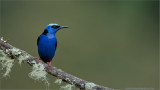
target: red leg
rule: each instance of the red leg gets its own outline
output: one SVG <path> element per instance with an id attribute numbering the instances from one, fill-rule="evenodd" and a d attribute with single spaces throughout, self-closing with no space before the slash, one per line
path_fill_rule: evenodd
<path id="1" fill-rule="evenodd" d="M 51 62 L 47 62 L 48 65 L 51 65 Z"/>

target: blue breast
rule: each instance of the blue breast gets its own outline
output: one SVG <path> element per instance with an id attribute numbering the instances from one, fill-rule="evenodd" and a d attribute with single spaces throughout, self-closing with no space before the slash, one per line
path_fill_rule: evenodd
<path id="1" fill-rule="evenodd" d="M 52 36 L 48 35 L 43 35 L 43 34 L 39 37 L 38 48 L 38 52 L 41 59 L 45 62 L 50 62 L 52 59 L 54 57 L 56 48 L 57 40 L 55 35 L 50 35 Z"/>

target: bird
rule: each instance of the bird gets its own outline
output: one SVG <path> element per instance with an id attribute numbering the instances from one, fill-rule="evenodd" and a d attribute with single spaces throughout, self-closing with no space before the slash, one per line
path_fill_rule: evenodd
<path id="1" fill-rule="evenodd" d="M 45 63 L 49 65 L 51 65 L 51 62 L 55 55 L 55 53 L 57 46 L 57 40 L 56 35 L 57 31 L 58 31 L 64 28 L 70 28 L 67 26 L 61 26 L 57 24 L 49 24 L 44 30 L 42 34 L 38 37 L 37 42 L 38 49 L 38 53 L 40 57 L 41 58 L 35 57 L 35 58 L 39 60 L 41 60 Z"/>

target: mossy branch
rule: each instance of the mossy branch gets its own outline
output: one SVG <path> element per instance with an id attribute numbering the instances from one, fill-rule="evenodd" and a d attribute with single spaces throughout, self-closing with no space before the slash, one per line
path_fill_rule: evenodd
<path id="1" fill-rule="evenodd" d="M 60 79 L 63 79 L 61 80 L 72 85 L 74 85 L 78 88 L 82 90 L 114 90 L 103 86 L 98 85 L 94 83 L 90 82 L 87 81 L 74 76 L 65 72 L 60 69 L 57 69 L 57 68 L 50 65 L 48 65 L 45 63 L 41 61 L 36 59 L 25 51 L 19 49 L 15 47 L 14 47 L 2 39 L 0 41 L 0 50 L 4 52 L 9 58 L 14 60 L 14 59 L 16 60 L 17 58 L 16 57 L 20 56 L 21 54 L 21 58 L 24 57 L 23 59 L 27 59 L 22 61 L 26 61 L 29 65 L 33 66 L 34 63 L 31 62 L 36 62 L 36 64 L 43 64 L 47 73 Z M 8 50 L 10 50 L 13 49 L 20 51 L 17 53 L 8 53 Z"/>

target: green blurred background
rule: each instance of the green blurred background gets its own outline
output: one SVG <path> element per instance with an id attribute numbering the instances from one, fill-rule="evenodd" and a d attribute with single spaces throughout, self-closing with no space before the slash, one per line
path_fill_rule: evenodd
<path id="1" fill-rule="evenodd" d="M 159 81 L 159 66 L 158 52 L 159 48 L 158 43 L 159 42 L 158 37 L 159 33 L 158 29 L 159 23 L 158 24 L 159 1 L 114 1 L 96 0 L 92 1 L 90 0 L 84 1 L 76 0 L 78 1 L 71 0 L 67 1 L 63 0 L 58 1 L 44 0 L 32 0 L 34 1 L 26 0 L 22 1 L 18 0 L 1 0 L 1 27 L 0 36 L 2 36 L 6 39 L 9 40 L 10 44 L 28 52 L 29 53 L 34 56 L 38 56 L 37 49 L 37 38 L 43 31 L 46 26 L 51 23 L 56 23 L 60 25 L 65 25 L 71 27 L 68 29 L 64 29 L 59 31 L 56 35 L 58 39 L 58 45 L 56 53 L 52 65 L 78 77 L 101 85 L 116 89 L 135 88 L 151 88 L 158 89 Z M 26 64 L 18 65 L 20 64 L 15 63 L 10 74 L 10 77 L 0 79 L 1 84 L 0 87 L 2 89 L 46 89 L 46 86 L 41 82 L 37 82 L 29 78 L 28 75 L 32 68 Z M 49 75 L 48 76 L 49 82 L 51 82 L 50 89 L 59 89 L 58 85 L 54 84 L 55 78 Z"/>

